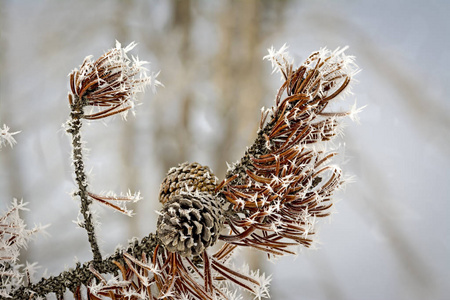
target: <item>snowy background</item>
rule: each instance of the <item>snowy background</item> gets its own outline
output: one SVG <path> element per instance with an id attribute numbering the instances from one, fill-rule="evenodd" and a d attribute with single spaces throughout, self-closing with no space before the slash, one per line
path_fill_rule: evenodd
<path id="1" fill-rule="evenodd" d="M 185 161 L 196 161 L 211 167 L 219 178 L 223 178 L 227 162 L 237 161 L 255 137 L 261 106 L 270 106 L 280 82 L 278 75 L 271 75 L 271 65 L 261 59 L 271 45 L 278 49 L 286 42 L 298 65 L 313 51 L 325 46 L 331 49 L 346 45 L 362 69 L 353 88 L 354 95 L 341 104 L 346 109 L 356 98 L 360 106 L 368 105 L 360 115 L 361 125 L 349 122 L 342 140 L 346 147 L 339 160 L 345 172 L 356 176 L 356 182 L 339 194 L 331 220 L 322 220 L 316 250 L 304 249 L 296 258 L 286 257 L 269 264 L 263 256 L 251 251 L 240 252 L 253 267 L 273 274 L 272 299 L 448 299 L 450 292 L 450 105 L 450 55 L 450 2 L 409 0 L 351 1 L 146 1 L 142 0 L 102 1 L 17 1 L 1 0 L 0 6 L 0 126 L 7 124 L 14 131 L 20 130 L 14 150 L 7 147 L 0 152 L 0 211 L 4 210 L 13 197 L 28 201 L 31 212 L 24 215 L 28 223 L 51 223 L 50 237 L 39 237 L 22 256 L 23 261 L 38 261 L 44 271 L 55 274 L 73 265 L 75 260 L 87 261 L 91 255 L 85 232 L 70 221 L 77 219 L 78 205 L 69 195 L 74 186 L 70 161 L 70 142 L 61 127 L 68 117 L 68 73 L 80 64 L 85 56 L 92 54 L 96 57 L 114 46 L 117 38 L 124 46 L 133 41 L 140 43 L 132 53 L 152 63 L 152 70 L 161 70 L 160 80 L 166 86 L 153 95 L 149 92 L 143 95 L 135 117 L 123 122 L 118 118 L 84 126 L 84 138 L 90 151 L 86 167 L 92 170 L 90 182 L 93 190 L 122 192 L 140 190 L 144 199 L 133 207 L 138 215 L 131 219 L 97 205 L 101 223 L 99 234 L 104 254 L 112 253 L 118 244 L 124 245 L 132 236 L 142 237 L 155 230 L 159 184 L 169 168 Z"/>

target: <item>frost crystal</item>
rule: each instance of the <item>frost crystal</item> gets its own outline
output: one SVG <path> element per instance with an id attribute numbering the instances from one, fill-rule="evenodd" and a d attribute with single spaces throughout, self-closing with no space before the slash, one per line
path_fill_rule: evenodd
<path id="1" fill-rule="evenodd" d="M 133 202 L 133 203 L 142 200 L 142 197 L 140 196 L 140 192 L 133 193 L 129 190 L 127 194 L 116 195 L 114 192 L 110 191 L 106 193 L 96 194 L 88 192 L 90 198 L 108 207 L 110 207 L 121 213 L 126 215 L 132 217 L 134 214 L 133 210 L 128 209 L 127 206 L 128 203 Z"/>
<path id="2" fill-rule="evenodd" d="M 0 218 L 0 275 L 1 281 L 0 296 L 8 297 L 9 293 L 16 287 L 22 283 L 24 278 L 24 272 L 30 277 L 32 277 L 36 268 L 36 264 L 27 264 L 27 265 L 22 273 L 20 270 L 22 266 L 17 264 L 18 259 L 21 249 L 26 248 L 30 239 L 32 238 L 33 234 L 44 229 L 46 226 L 36 226 L 32 229 L 28 229 L 23 219 L 20 218 L 19 212 L 22 210 L 28 210 L 25 208 L 26 204 L 25 202 L 14 199 L 11 206 L 7 210 Z"/>
<path id="3" fill-rule="evenodd" d="M 263 57 L 264 60 L 268 60 L 272 63 L 272 67 L 273 69 L 272 73 L 279 72 L 283 74 L 287 74 L 288 70 L 292 63 L 292 59 L 289 55 L 287 51 L 288 47 L 285 43 L 278 51 L 275 50 L 273 46 L 269 49 L 268 50 L 269 54 Z"/>
<path id="4" fill-rule="evenodd" d="M 20 133 L 20 131 L 13 132 L 9 132 L 9 130 L 10 128 L 4 124 L 2 129 L 1 127 L 0 130 L 0 149 L 7 144 L 9 144 L 10 147 L 12 147 L 17 143 L 13 136 L 14 135 Z"/>

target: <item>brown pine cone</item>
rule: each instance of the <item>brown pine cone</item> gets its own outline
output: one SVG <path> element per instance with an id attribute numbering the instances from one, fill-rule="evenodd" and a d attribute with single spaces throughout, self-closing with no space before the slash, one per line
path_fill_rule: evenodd
<path id="1" fill-rule="evenodd" d="M 217 185 L 217 179 L 210 169 L 209 167 L 200 165 L 199 163 L 191 163 L 185 162 L 174 168 L 171 168 L 161 184 L 160 187 L 159 199 L 162 204 L 164 204 L 175 196 L 180 194 L 182 191 L 187 192 L 193 192 L 197 191 L 202 192 L 207 192 L 213 194 Z"/>
<path id="2" fill-rule="evenodd" d="M 218 238 L 220 232 L 223 227 L 224 218 L 220 203 L 212 194 L 204 192 L 188 193 L 183 193 L 173 196 L 164 206 L 158 219 L 157 228 L 157 236 L 168 251 L 177 253 L 184 257 L 200 255 L 205 249 L 215 244 Z"/>

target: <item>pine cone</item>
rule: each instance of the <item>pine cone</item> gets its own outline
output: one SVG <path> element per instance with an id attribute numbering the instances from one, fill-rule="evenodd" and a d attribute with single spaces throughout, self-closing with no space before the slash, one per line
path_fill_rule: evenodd
<path id="1" fill-rule="evenodd" d="M 199 163 L 191 163 L 185 162 L 175 168 L 171 168 L 166 176 L 160 186 L 160 192 L 159 199 L 162 204 L 164 204 L 176 195 L 179 195 L 182 191 L 187 192 L 194 191 L 214 193 L 217 183 L 217 179 L 210 169 L 209 167 L 200 165 Z"/>
<path id="2" fill-rule="evenodd" d="M 159 217 L 157 225 L 157 236 L 168 251 L 177 253 L 185 257 L 199 255 L 207 248 L 215 244 L 220 232 L 223 227 L 224 218 L 220 203 L 212 194 L 204 192 L 197 192 L 195 193 L 183 193 L 173 196 L 164 206 Z"/>

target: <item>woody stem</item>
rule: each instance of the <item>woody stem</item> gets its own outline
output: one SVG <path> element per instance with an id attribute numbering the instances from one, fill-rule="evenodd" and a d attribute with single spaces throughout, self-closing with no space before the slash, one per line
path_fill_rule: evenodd
<path id="1" fill-rule="evenodd" d="M 100 261 L 90 261 L 83 264 L 78 263 L 75 267 L 64 271 L 57 275 L 46 278 L 42 278 L 38 283 L 31 283 L 27 286 L 24 285 L 12 293 L 10 298 L 0 296 L 0 300 L 13 299 L 35 299 L 30 295 L 45 297 L 52 293 L 56 295 L 58 299 L 63 299 L 65 291 L 68 290 L 74 293 L 82 286 L 88 286 L 93 276 L 89 269 L 89 265 L 93 264 L 95 269 L 102 274 L 117 274 L 118 268 L 114 261 L 124 264 L 123 254 L 126 252 L 136 258 L 141 258 L 143 253 L 151 257 L 157 244 L 157 239 L 155 234 L 150 234 L 139 241 L 136 240 L 129 244 L 126 249 L 118 250 L 113 254 Z"/>
<path id="2" fill-rule="evenodd" d="M 75 96 L 75 100 L 71 106 L 71 111 L 68 131 L 72 136 L 72 151 L 75 175 L 75 180 L 78 187 L 74 194 L 80 198 L 81 202 L 80 211 L 84 219 L 84 221 L 81 227 L 85 228 L 87 232 L 89 241 L 93 254 L 94 262 L 98 262 L 102 260 L 102 258 L 97 241 L 95 233 L 95 229 L 92 218 L 92 213 L 90 210 L 90 206 L 92 202 L 88 195 L 88 186 L 87 177 L 84 168 L 81 134 L 80 132 L 82 125 L 83 109 L 82 102 L 79 98 Z"/>

